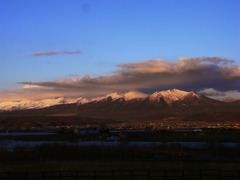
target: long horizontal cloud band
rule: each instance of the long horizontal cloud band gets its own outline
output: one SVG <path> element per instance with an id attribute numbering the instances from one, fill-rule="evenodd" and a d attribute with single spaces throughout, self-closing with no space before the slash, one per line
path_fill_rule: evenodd
<path id="1" fill-rule="evenodd" d="M 212 86 L 214 88 L 220 88 L 224 87 L 225 89 L 240 88 L 239 83 L 240 74 L 240 70 L 239 66 L 229 65 L 222 65 L 216 64 L 221 62 L 228 63 L 234 61 L 218 58 L 180 58 L 178 62 L 169 62 L 162 59 L 148 60 L 148 61 L 117 65 L 123 69 L 116 71 L 113 75 L 107 76 L 101 76 L 93 77 L 87 76 L 75 78 L 69 78 L 61 79 L 50 82 L 19 82 L 19 84 L 31 85 L 35 85 L 47 87 L 62 88 L 80 88 L 78 89 L 85 88 L 94 88 L 99 87 L 108 89 L 110 88 L 124 90 L 153 88 L 156 87 L 165 86 L 173 87 L 177 88 L 177 86 L 189 86 L 189 82 L 195 89 Z M 207 64 L 202 62 L 207 62 L 213 64 Z M 202 87 L 197 87 L 199 83 Z"/>
<path id="2" fill-rule="evenodd" d="M 33 56 L 37 56 L 48 55 L 46 56 L 51 55 L 66 54 L 79 54 L 83 52 L 81 51 L 58 51 L 54 52 L 38 52 L 31 55 Z"/>
<path id="3" fill-rule="evenodd" d="M 49 91 L 67 95 L 93 97 L 116 91 L 126 91 L 137 90 L 142 91 L 142 90 L 151 92 L 152 91 L 160 90 L 170 88 L 178 88 L 184 90 L 192 90 L 197 91 L 209 88 L 219 89 L 223 91 L 232 90 L 240 91 L 240 66 L 231 64 L 235 61 L 216 57 L 211 57 L 189 58 L 180 57 L 177 62 L 171 62 L 161 59 L 156 59 L 139 62 L 137 62 L 117 65 L 120 69 L 116 71 L 111 75 L 105 76 L 95 76 L 93 77 L 89 76 L 65 78 L 47 82 L 18 82 L 18 84 L 22 84 L 26 87 L 34 87 L 32 88 L 24 88 L 19 91 L 19 96 L 27 89 L 28 93 L 34 94 L 34 91 L 47 93 Z M 0 94 L 0 100 L 1 98 L 1 92 Z"/>

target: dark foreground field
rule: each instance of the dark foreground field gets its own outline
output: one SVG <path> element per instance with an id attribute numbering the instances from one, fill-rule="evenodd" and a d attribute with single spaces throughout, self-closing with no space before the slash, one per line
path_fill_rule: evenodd
<path id="1" fill-rule="evenodd" d="M 52 161 L 48 161 L 50 162 L 28 163 L 6 164 L 1 164 L 1 172 L 29 172 L 52 171 L 73 171 L 77 170 L 82 171 L 92 171 L 97 170 L 101 171 L 114 170 L 156 170 L 163 169 L 174 170 L 191 169 L 189 170 L 196 169 L 210 169 L 214 170 L 218 169 L 225 170 L 239 170 L 240 162 L 224 162 L 218 161 L 220 162 L 213 161 L 205 162 L 197 161 L 199 162 L 193 161 L 129 161 L 123 162 L 125 161 L 109 162 L 65 162 L 61 161 L 59 162 Z"/>
<path id="2" fill-rule="evenodd" d="M 176 170 L 203 169 L 238 170 L 240 163 L 240 146 L 227 146 L 223 143 L 239 143 L 239 130 L 230 131 L 214 130 L 215 131 L 197 132 L 165 132 L 132 132 L 127 134 L 127 136 L 120 140 L 123 146 L 98 146 L 94 145 L 88 146 L 78 146 L 63 144 L 59 144 L 58 141 L 78 142 L 93 141 L 100 141 L 99 138 L 106 134 L 118 136 L 118 134 L 111 133 L 104 131 L 100 133 L 90 134 L 79 134 L 67 133 L 51 135 L 33 136 L 1 136 L 1 140 L 30 141 L 36 142 L 41 141 L 57 141 L 53 144 L 43 144 L 33 148 L 19 147 L 15 147 L 14 151 L 0 151 L 0 172 L 32 172 L 55 171 L 92 171 L 96 170 L 100 171 L 125 170 L 157 170 L 161 169 Z M 129 147 L 123 145 L 128 142 L 164 142 L 160 145 L 151 147 Z M 179 142 L 205 142 L 204 148 L 182 146 Z M 177 142 L 174 144 L 166 145 L 170 142 Z M 101 141 L 105 142 L 108 140 L 104 139 Z"/>
<path id="3" fill-rule="evenodd" d="M 99 163 L 93 162 L 80 163 L 74 162 L 66 163 L 68 162 L 60 162 L 56 163 L 52 162 L 48 163 L 22 165 L 16 166 L 4 166 L 0 172 L 0 180 L 14 180 L 21 179 L 28 180 L 32 179 L 49 180 L 55 179 L 60 180 L 95 180 L 99 179 L 103 180 L 107 179 L 118 180 L 154 180 L 158 179 L 171 180 L 218 180 L 238 180 L 240 177 L 239 169 L 237 169 L 240 164 L 238 163 L 225 163 L 217 162 L 219 163 L 211 162 L 204 163 L 198 162 L 170 162 L 166 161 L 158 162 L 150 162 L 141 161 L 137 162 L 103 162 Z"/>

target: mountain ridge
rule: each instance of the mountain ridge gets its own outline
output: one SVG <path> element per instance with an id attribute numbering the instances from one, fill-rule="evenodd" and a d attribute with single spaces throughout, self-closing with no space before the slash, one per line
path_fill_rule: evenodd
<path id="1" fill-rule="evenodd" d="M 91 127 L 107 127 L 126 128 L 130 127 L 141 128 L 149 127 L 149 124 L 154 124 L 154 128 L 177 127 L 210 127 L 218 125 L 233 127 L 239 127 L 235 122 L 239 122 L 240 115 L 239 110 L 240 106 L 240 102 L 224 102 L 208 98 L 195 92 L 189 92 L 173 89 L 174 90 L 161 91 L 148 95 L 140 94 L 133 92 L 120 93 L 120 92 L 111 93 L 101 97 L 92 99 L 78 98 L 79 101 L 72 101 L 67 98 L 58 98 L 54 99 L 59 103 L 57 105 L 36 109 L 18 109 L 10 111 L 2 111 L 0 114 L 0 128 L 45 128 L 51 128 L 72 126 L 88 128 Z"/>
<path id="2" fill-rule="evenodd" d="M 80 97 L 75 99 L 70 98 L 60 97 L 50 99 L 46 99 L 35 101 L 6 102 L 0 102 L 0 111 L 7 111 L 24 110 L 39 109 L 62 105 L 75 104 L 78 106 L 86 105 L 101 108 L 101 106 L 107 107 L 109 104 L 121 107 L 121 104 L 131 106 L 132 109 L 135 106 L 140 106 L 147 107 L 152 105 L 158 107 L 189 107 L 202 105 L 203 106 L 207 106 L 211 105 L 212 106 L 224 103 L 224 102 L 209 98 L 192 91 L 189 92 L 176 89 L 170 89 L 172 90 L 158 91 L 149 95 L 144 93 L 135 91 L 125 92 L 115 92 L 102 96 L 96 98 L 88 99 L 84 97 Z M 99 105 L 92 105 L 97 104 Z"/>
<path id="3" fill-rule="evenodd" d="M 35 109 L 39 109 L 48 107 L 57 105 L 66 104 L 73 104 L 77 103 L 80 104 L 88 102 L 88 100 L 87 99 L 82 97 L 74 99 L 62 97 L 55 97 L 57 98 L 46 99 L 35 101 L 29 101 L 9 102 L 0 102 L 0 111 L 9 111 L 20 110 Z"/>

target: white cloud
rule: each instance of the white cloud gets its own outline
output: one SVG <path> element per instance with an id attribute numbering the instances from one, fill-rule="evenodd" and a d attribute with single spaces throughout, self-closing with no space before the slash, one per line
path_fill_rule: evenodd
<path id="1" fill-rule="evenodd" d="M 231 99 L 240 100 L 240 91 L 236 90 L 224 91 L 218 91 L 212 88 L 207 88 L 209 89 L 203 89 L 205 90 L 198 91 L 198 93 L 209 97 L 214 99 L 223 100 Z"/>
<path id="2" fill-rule="evenodd" d="M 225 96 L 226 95 L 225 92 L 218 91 L 212 88 L 208 88 L 200 91 L 198 91 L 198 93 L 208 96 Z"/>

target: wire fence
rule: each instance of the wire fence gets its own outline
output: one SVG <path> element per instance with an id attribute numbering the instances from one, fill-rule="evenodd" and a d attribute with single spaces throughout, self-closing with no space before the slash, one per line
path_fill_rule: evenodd
<path id="1" fill-rule="evenodd" d="M 161 170 L 122 170 L 100 171 L 54 171 L 32 172 L 0 172 L 0 179 L 3 180 L 209 180 L 207 179 L 216 180 L 240 180 L 240 170 L 206 170 L 208 169 L 202 170 L 173 170 L 163 169 Z"/>

